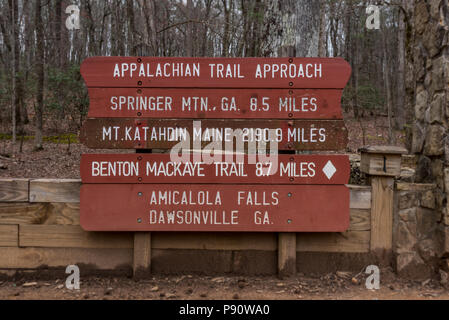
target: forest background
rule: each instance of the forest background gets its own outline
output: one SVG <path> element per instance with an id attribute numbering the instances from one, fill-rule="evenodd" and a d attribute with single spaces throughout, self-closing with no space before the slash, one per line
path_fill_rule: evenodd
<path id="1" fill-rule="evenodd" d="M 76 0 L 72 1 L 54 0 L 0 0 L 0 138 L 3 142 L 0 153 L 8 157 L 22 151 L 24 142 L 33 144 L 29 151 L 41 150 L 47 143 L 67 143 L 77 143 L 77 135 L 87 113 L 89 102 L 86 88 L 79 72 L 81 62 L 88 56 L 170 56 L 193 57 L 275 57 L 282 54 L 281 48 L 291 47 L 295 56 L 343 57 L 352 65 L 352 76 L 344 91 L 342 105 L 350 134 L 355 142 L 348 148 L 354 150 L 361 145 L 384 143 L 409 146 L 411 139 L 410 129 L 414 112 L 404 84 L 411 55 L 408 17 L 413 10 L 413 1 L 401 0 L 382 1 L 352 0 L 179 0 Z M 367 7 L 374 4 L 380 9 L 380 29 L 366 28 Z M 65 23 L 73 12 L 71 4 L 79 8 L 79 28 L 70 30 Z"/>

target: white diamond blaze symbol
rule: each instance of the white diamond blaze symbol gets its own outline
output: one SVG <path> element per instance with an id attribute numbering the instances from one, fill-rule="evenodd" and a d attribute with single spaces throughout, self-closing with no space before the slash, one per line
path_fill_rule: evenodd
<path id="1" fill-rule="evenodd" d="M 336 169 L 332 162 L 329 160 L 323 168 L 322 170 L 328 179 L 330 180 L 336 171 Z"/>

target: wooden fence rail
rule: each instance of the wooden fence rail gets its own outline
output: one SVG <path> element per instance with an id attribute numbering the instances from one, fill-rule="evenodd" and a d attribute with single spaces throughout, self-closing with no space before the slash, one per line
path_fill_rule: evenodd
<path id="1" fill-rule="evenodd" d="M 145 264 L 149 267 L 152 258 L 157 260 L 157 255 L 166 250 L 208 250 L 231 251 L 259 251 L 276 252 L 278 248 L 277 233 L 265 233 L 159 232 L 152 232 L 150 237 L 140 239 L 131 232 L 86 232 L 79 226 L 79 196 L 80 180 L 52 179 L 0 179 L 0 269 L 33 269 L 43 267 L 65 267 L 70 264 L 87 265 L 94 269 L 107 270 L 140 266 L 145 270 Z M 296 233 L 296 252 L 357 252 L 366 253 L 370 251 L 371 229 L 371 186 L 350 186 L 350 226 L 347 232 L 339 233 Z M 145 254 L 141 252 L 143 246 L 149 247 Z"/>

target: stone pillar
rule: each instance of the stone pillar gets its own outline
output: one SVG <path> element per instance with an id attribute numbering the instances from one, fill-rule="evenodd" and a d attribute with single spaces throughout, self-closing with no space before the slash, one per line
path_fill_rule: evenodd
<path id="1" fill-rule="evenodd" d="M 435 210 L 435 184 L 421 184 L 401 182 L 397 182 L 394 195 L 395 199 L 394 222 L 394 239 L 393 243 L 394 261 L 395 270 L 399 276 L 410 279 L 423 281 L 432 277 L 438 269 L 438 232 L 437 232 L 439 216 L 438 211 Z"/>
<path id="2" fill-rule="evenodd" d="M 413 80 L 415 89 L 413 95 L 415 103 L 415 121 L 413 125 L 412 153 L 418 154 L 419 156 L 415 178 L 415 182 L 426 183 L 435 183 L 434 195 L 435 201 L 435 210 L 438 216 L 438 231 L 442 245 L 439 253 L 440 257 L 449 255 L 449 209 L 447 203 L 447 194 L 449 190 L 449 92 L 449 9 L 448 0 L 415 0 L 414 5 L 412 45 L 413 55 Z"/>

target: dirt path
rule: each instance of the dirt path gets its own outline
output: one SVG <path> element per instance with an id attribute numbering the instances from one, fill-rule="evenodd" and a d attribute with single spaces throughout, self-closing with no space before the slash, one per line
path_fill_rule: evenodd
<path id="1" fill-rule="evenodd" d="M 381 282 L 379 290 L 368 290 L 365 286 L 365 275 L 356 275 L 345 272 L 312 277 L 300 275 L 286 280 L 280 280 L 275 277 L 201 276 L 192 275 L 172 276 L 156 276 L 148 280 L 137 281 L 127 278 L 106 278 L 90 277 L 86 279 L 81 278 L 80 290 L 70 290 L 65 287 L 65 279 L 41 280 L 35 281 L 29 277 L 25 280 L 9 280 L 0 282 L 0 299 L 121 299 L 188 299 L 207 300 L 211 299 L 248 300 L 287 300 L 291 299 L 302 300 L 330 299 L 334 300 L 345 299 L 364 299 L 368 300 L 377 299 L 449 299 L 449 291 L 441 286 L 437 280 L 427 280 L 421 283 L 399 279 L 390 274 Z"/>

